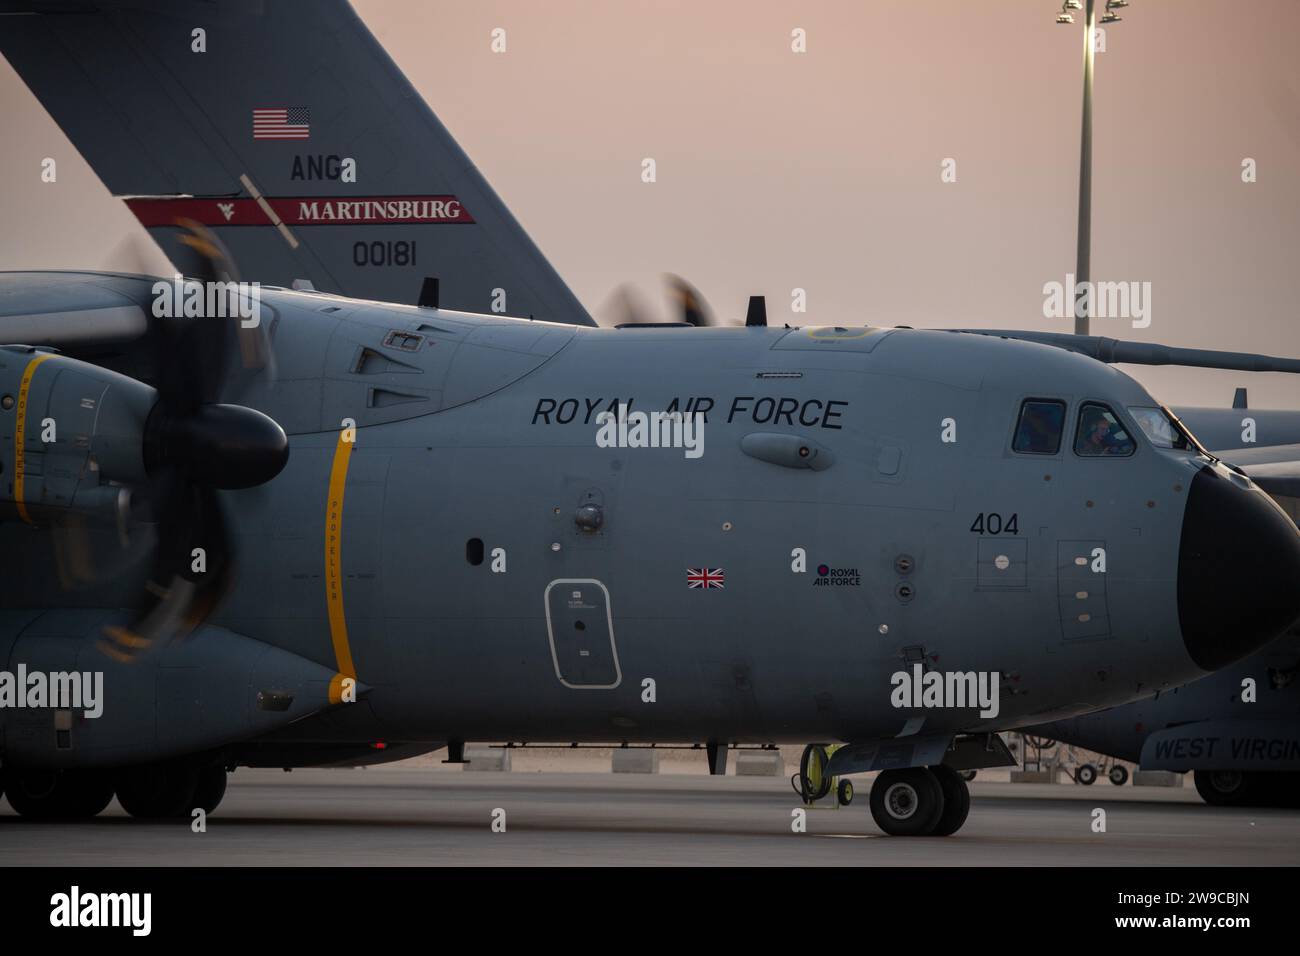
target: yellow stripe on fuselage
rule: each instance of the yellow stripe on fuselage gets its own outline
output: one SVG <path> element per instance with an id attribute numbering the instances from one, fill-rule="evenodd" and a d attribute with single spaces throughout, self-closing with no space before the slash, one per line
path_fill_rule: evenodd
<path id="1" fill-rule="evenodd" d="M 329 696 L 331 703 L 340 703 L 342 699 L 342 682 L 345 677 L 355 680 L 356 674 L 349 645 L 343 599 L 343 583 L 341 565 L 342 524 L 344 496 L 347 474 L 354 441 L 344 440 L 349 431 L 355 436 L 355 430 L 348 429 L 340 433 L 332 464 L 327 502 L 325 530 L 325 577 L 329 625 L 338 673 L 330 683 Z"/>
<path id="2" fill-rule="evenodd" d="M 20 519 L 29 524 L 33 524 L 24 500 L 25 449 L 26 418 L 29 390 L 35 370 L 40 364 L 55 356 L 46 353 L 35 356 L 28 364 L 21 379 L 16 406 L 14 499 Z"/>

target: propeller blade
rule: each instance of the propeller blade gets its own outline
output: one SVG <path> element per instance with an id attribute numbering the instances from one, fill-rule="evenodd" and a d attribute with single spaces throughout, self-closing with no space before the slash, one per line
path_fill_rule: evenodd
<path id="1" fill-rule="evenodd" d="M 716 324 L 711 311 L 703 297 L 696 288 L 679 276 L 672 274 L 664 274 L 668 289 L 670 302 L 680 316 L 680 320 L 697 327 L 708 327 Z"/>
<path id="2" fill-rule="evenodd" d="M 603 314 L 609 315 L 613 320 L 610 324 L 615 326 L 652 324 L 657 321 L 642 294 L 633 284 L 625 282 L 616 287 L 601 310 Z"/>
<path id="3" fill-rule="evenodd" d="M 217 489 L 251 488 L 271 480 L 281 471 L 288 459 L 288 439 L 278 423 L 253 408 L 219 402 L 228 383 L 232 355 L 237 341 L 244 369 L 265 369 L 271 356 L 261 323 L 246 328 L 231 296 L 243 294 L 232 258 L 215 234 L 197 222 L 182 220 L 179 241 L 196 253 L 197 275 L 185 280 L 183 303 L 198 295 L 199 304 L 182 310 L 183 317 L 150 319 L 158 399 L 144 427 L 143 443 L 150 502 L 157 529 L 152 571 L 137 611 L 130 624 L 105 628 L 100 650 L 124 662 L 189 635 L 214 611 L 233 580 L 233 546 Z"/>

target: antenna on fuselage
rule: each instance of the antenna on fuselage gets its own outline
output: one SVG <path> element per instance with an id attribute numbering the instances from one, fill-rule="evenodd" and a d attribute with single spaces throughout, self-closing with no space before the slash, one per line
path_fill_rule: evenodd
<path id="1" fill-rule="evenodd" d="M 424 278 L 417 303 L 418 307 L 435 309 L 439 308 L 439 281 L 437 277 L 428 276 Z"/>

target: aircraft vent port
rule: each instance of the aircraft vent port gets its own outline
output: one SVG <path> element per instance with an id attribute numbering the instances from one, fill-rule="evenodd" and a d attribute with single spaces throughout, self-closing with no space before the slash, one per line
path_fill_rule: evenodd
<path id="1" fill-rule="evenodd" d="M 282 690 L 263 690 L 257 694 L 257 708 L 262 711 L 281 712 L 288 711 L 292 705 L 294 698 L 293 694 Z"/>
<path id="2" fill-rule="evenodd" d="M 466 545 L 466 559 L 469 564 L 473 566 L 478 566 L 482 564 L 484 559 L 484 544 L 481 538 L 472 538 L 467 540 Z"/>
<path id="3" fill-rule="evenodd" d="M 364 374 L 368 375 L 394 373 L 421 373 L 423 369 L 384 355 L 370 347 L 361 347 L 356 354 L 350 370 L 353 374 Z"/>
<path id="4" fill-rule="evenodd" d="M 425 394 L 376 387 L 368 390 L 367 408 L 384 408 L 407 403 L 429 401 L 429 396 Z"/>
<path id="5" fill-rule="evenodd" d="M 387 347 L 411 352 L 418 351 L 423 341 L 423 336 L 398 330 L 391 330 L 385 337 L 383 345 Z"/>

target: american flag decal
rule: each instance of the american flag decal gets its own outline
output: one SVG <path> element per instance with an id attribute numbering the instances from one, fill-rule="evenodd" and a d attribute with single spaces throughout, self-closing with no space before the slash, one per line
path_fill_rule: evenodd
<path id="1" fill-rule="evenodd" d="M 252 110 L 253 139 L 280 140 L 305 140 L 309 138 L 309 110 L 305 107 L 290 107 L 286 108 L 256 108 Z"/>
<path id="2" fill-rule="evenodd" d="M 687 568 L 687 586 L 691 589 L 724 589 L 725 571 L 721 568 Z"/>

